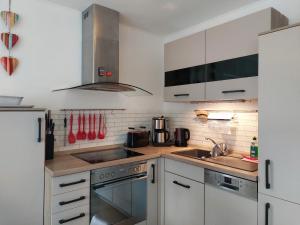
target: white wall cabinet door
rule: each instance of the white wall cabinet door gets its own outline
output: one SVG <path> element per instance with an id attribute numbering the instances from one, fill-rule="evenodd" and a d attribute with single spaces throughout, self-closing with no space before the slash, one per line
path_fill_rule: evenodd
<path id="1" fill-rule="evenodd" d="M 148 169 L 147 174 L 148 172 L 147 187 L 147 225 L 157 225 L 158 223 L 158 161 L 155 159 L 151 160 L 148 160 L 147 165 Z"/>
<path id="2" fill-rule="evenodd" d="M 1 144 L 0 153 L 1 157 L 0 162 L 0 178 L 1 182 L 0 187 L 0 225 L 39 225 L 43 224 L 43 209 L 44 187 L 44 149 L 45 145 L 43 136 L 44 132 L 44 112 L 0 112 L 0 136 Z M 41 133 L 42 139 L 39 143 L 38 139 L 39 133 L 38 118 L 42 119 Z"/>
<path id="3" fill-rule="evenodd" d="M 300 126 L 300 121 L 299 117 L 300 113 L 300 85 L 299 87 L 300 79 L 299 73 L 300 69 L 300 26 L 295 27 L 264 35 L 260 37 L 259 82 L 259 145 L 260 149 L 259 182 L 259 192 L 265 194 L 280 198 L 291 202 L 300 203 L 300 175 L 299 171 L 300 153 L 299 148 Z M 271 164 L 268 166 L 268 159 Z M 268 182 L 271 185 L 267 187 Z M 265 172 L 268 168 L 268 173 Z"/>
<path id="4" fill-rule="evenodd" d="M 204 184 L 182 177 L 165 171 L 165 225 L 184 225 L 182 224 L 191 225 L 204 225 Z"/>
<path id="5" fill-rule="evenodd" d="M 212 28 L 206 31 L 206 63 L 210 63 L 245 56 L 259 53 L 258 52 L 258 34 L 287 24 L 288 20 L 277 11 L 271 8 L 269 8 L 258 12 L 235 20 Z"/>
<path id="6" fill-rule="evenodd" d="M 300 205 L 291 203 L 286 201 L 285 201 L 272 197 L 261 194 L 259 194 L 258 220 L 258 225 L 299 225 L 299 221 Z"/>
<path id="7" fill-rule="evenodd" d="M 256 99 L 258 96 L 258 78 L 256 77 L 250 77 L 246 78 L 243 78 L 228 80 L 209 82 L 206 83 L 206 100 L 210 101 L 211 100 L 229 100 L 246 99 L 244 100 L 251 99 Z"/>
<path id="8" fill-rule="evenodd" d="M 201 65 L 205 64 L 205 32 L 200 32 L 193 35 L 179 39 L 169 43 L 165 44 L 165 50 L 164 54 L 165 60 L 165 71 L 169 71 L 176 70 L 189 67 Z"/>
<path id="9" fill-rule="evenodd" d="M 164 89 L 164 97 L 165 101 L 180 102 L 185 102 L 198 101 L 205 100 L 205 83 L 198 83 L 194 84 L 176 86 L 166 87 Z"/>

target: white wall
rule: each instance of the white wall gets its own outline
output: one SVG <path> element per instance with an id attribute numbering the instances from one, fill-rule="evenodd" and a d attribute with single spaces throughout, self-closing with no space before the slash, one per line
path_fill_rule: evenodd
<path id="1" fill-rule="evenodd" d="M 299 13 L 300 5 L 300 0 L 261 0 L 254 3 L 233 11 L 224 14 L 196 25 L 192 26 L 180 31 L 176 32 L 165 37 L 165 43 L 175 40 L 179 38 L 187 36 L 195 33 L 227 22 L 244 16 L 258 11 L 270 7 L 272 7 L 278 10 L 289 18 L 291 24 L 295 23 L 300 22 L 300 11 Z"/>
<path id="2" fill-rule="evenodd" d="M 81 76 L 81 12 L 52 3 L 45 0 L 13 0 L 12 9 L 20 15 L 20 21 L 12 31 L 20 36 L 20 40 L 11 53 L 20 60 L 20 64 L 12 77 L 8 76 L 2 67 L 0 69 L 0 95 L 10 95 L 25 96 L 24 104 L 32 104 L 38 107 L 45 107 L 55 109 L 70 107 L 94 107 L 101 108 L 105 107 L 124 108 L 131 110 L 139 110 L 143 105 L 143 111 L 157 111 L 161 109 L 162 101 L 163 67 L 163 50 L 162 39 L 146 32 L 120 24 L 120 75 L 121 81 L 141 87 L 154 93 L 153 97 L 135 97 L 129 98 L 117 93 L 110 93 L 83 91 L 66 91 L 53 93 L 52 90 L 80 84 Z M 8 1 L 0 1 L 0 10 L 7 10 Z M 0 52 L 1 56 L 8 54 L 5 48 L 1 45 Z M 4 24 L 0 23 L 0 31 L 5 30 Z"/>

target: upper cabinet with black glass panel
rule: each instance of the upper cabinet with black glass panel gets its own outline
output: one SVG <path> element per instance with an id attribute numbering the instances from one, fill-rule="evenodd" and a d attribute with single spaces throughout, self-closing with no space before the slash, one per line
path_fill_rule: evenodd
<path id="1" fill-rule="evenodd" d="M 251 55 L 258 54 L 258 34 L 273 29 L 288 25 L 288 19 L 275 9 L 271 8 L 268 8 L 263 10 L 238 19 L 232 21 L 209 29 L 206 32 L 206 62 L 207 64 L 241 57 Z"/>
<path id="2" fill-rule="evenodd" d="M 247 56 L 234 59 L 226 60 L 218 62 L 207 64 L 207 75 L 206 82 L 225 80 L 235 79 L 249 77 L 258 76 L 258 56 L 256 53 L 255 55 Z"/>
<path id="3" fill-rule="evenodd" d="M 249 99 L 257 98 L 258 94 L 258 34 L 273 29 L 288 25 L 288 19 L 274 8 L 269 8 L 218 26 L 209 29 L 191 36 L 174 41 L 165 45 L 165 101 L 181 101 L 185 102 L 192 101 L 211 101 L 226 100 Z"/>

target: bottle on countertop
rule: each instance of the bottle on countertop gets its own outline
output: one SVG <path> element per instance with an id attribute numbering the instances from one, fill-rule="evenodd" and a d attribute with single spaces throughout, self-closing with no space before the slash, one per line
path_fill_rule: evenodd
<path id="1" fill-rule="evenodd" d="M 258 145 L 257 138 L 255 137 L 253 137 L 250 148 L 250 157 L 253 158 L 257 159 L 258 157 Z"/>

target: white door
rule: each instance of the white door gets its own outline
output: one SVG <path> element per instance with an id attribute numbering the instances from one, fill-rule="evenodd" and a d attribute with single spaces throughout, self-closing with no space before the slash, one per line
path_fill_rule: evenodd
<path id="1" fill-rule="evenodd" d="M 43 138 L 41 142 L 38 142 L 38 136 L 39 132 L 38 125 L 38 118 L 44 118 L 44 112 L 0 112 L 0 140 L 1 145 L 0 150 L 0 207 L 0 225 L 43 225 L 43 206 L 44 184 L 44 150 L 45 144 Z M 45 126 L 41 126 L 41 131 L 43 132 Z"/>
<path id="2" fill-rule="evenodd" d="M 259 145 L 260 149 L 259 182 L 259 192 L 300 204 L 300 175 L 299 171 L 300 153 L 299 149 L 300 127 L 300 118 L 299 120 L 300 111 L 300 26 L 264 35 L 259 38 L 259 122 Z M 268 166 L 267 160 L 270 160 L 270 165 Z"/>
<path id="3" fill-rule="evenodd" d="M 204 184 L 167 172 L 165 174 L 165 225 L 204 225 Z"/>
<path id="4" fill-rule="evenodd" d="M 272 197 L 261 194 L 259 194 L 259 198 L 258 219 L 258 225 L 300 225 L 299 221 L 300 205 L 291 203 L 286 201 L 285 201 Z"/>
<path id="5" fill-rule="evenodd" d="M 147 174 L 148 174 L 147 185 L 147 225 L 157 225 L 158 221 L 158 171 L 158 163 L 156 159 L 152 159 L 154 160 L 148 160 L 147 165 L 148 169 Z"/>
<path id="6" fill-rule="evenodd" d="M 257 201 L 252 199 L 247 198 L 236 194 L 229 191 L 222 190 L 207 184 L 205 186 L 205 225 L 257 225 Z"/>

